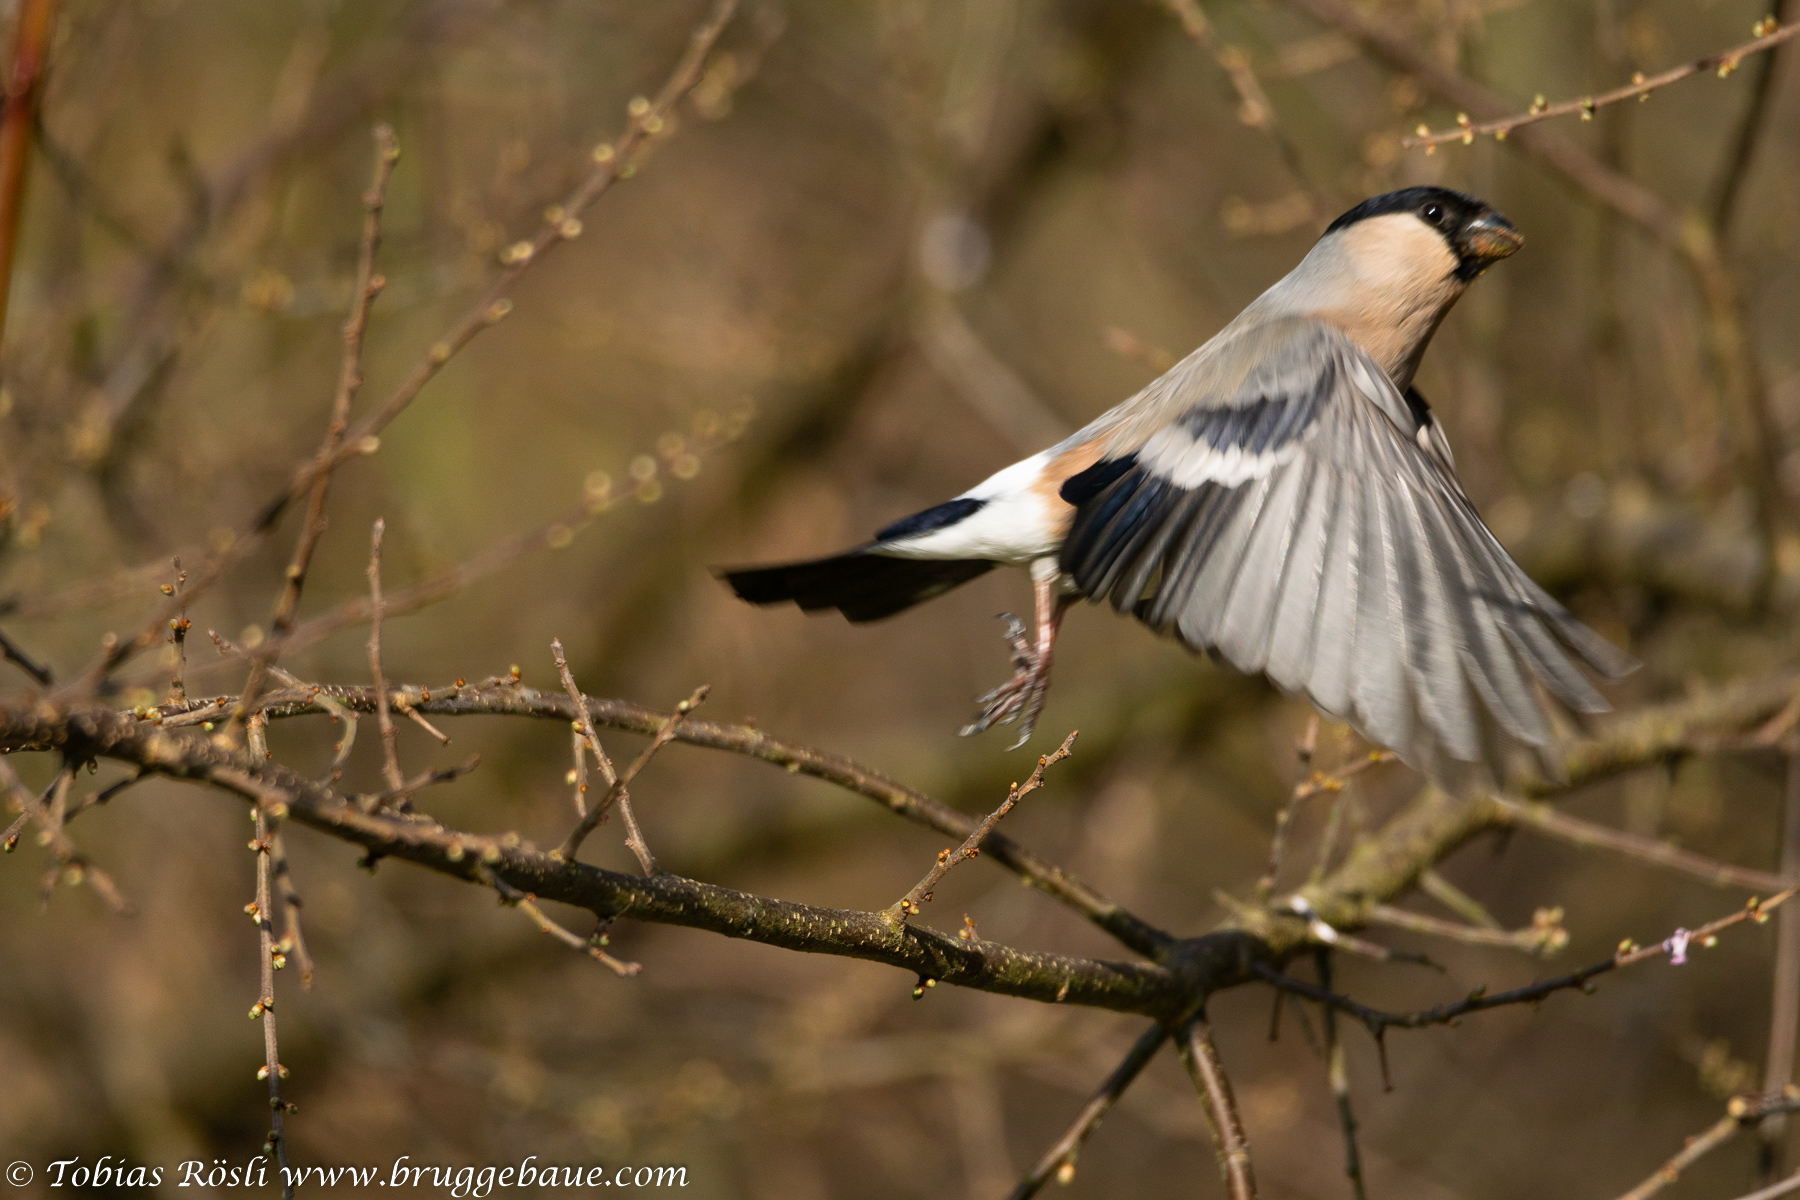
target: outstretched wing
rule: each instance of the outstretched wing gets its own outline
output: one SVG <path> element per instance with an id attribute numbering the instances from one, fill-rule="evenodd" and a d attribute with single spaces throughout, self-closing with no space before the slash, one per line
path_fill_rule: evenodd
<path id="1" fill-rule="evenodd" d="M 1572 710 L 1595 713 L 1608 707 L 1576 664 L 1616 679 L 1637 664 L 1585 626 L 1528 578 L 1481 521 L 1451 470 L 1441 433 L 1346 334 L 1320 321 L 1289 319 L 1252 331 L 1178 379 L 1159 407 L 1174 420 L 1140 422 L 1149 432 L 1111 447 L 1112 455 L 1065 483 L 1062 495 L 1078 509 L 1061 553 L 1062 568 L 1086 597 L 1109 602 L 1194 649 L 1215 651 L 1243 671 L 1262 671 L 1441 782 L 1461 777 L 1470 763 L 1499 780 L 1515 745 L 1544 747 L 1552 735 L 1532 683 L 1534 677 Z"/>

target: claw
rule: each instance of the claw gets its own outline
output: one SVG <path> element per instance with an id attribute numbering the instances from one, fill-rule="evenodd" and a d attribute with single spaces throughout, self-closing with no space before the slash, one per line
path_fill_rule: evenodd
<path id="1" fill-rule="evenodd" d="M 1008 749 L 1016 749 L 1028 742 L 1047 695 L 1048 661 L 1026 639 L 1027 627 L 1015 614 L 1003 613 L 999 616 L 1005 621 L 1004 636 L 1010 649 L 1014 675 L 997 687 L 977 697 L 976 702 L 983 707 L 976 720 L 960 729 L 960 736 L 972 736 L 1000 724 L 1020 723 L 1019 737 Z"/>

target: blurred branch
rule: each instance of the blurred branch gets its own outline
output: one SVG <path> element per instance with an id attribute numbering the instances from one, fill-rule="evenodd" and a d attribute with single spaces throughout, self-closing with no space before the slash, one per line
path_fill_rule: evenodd
<path id="1" fill-rule="evenodd" d="M 404 777 L 397 761 L 396 730 L 391 717 L 390 697 L 383 673 L 380 638 L 383 607 L 380 579 L 381 548 L 385 522 L 378 518 L 373 525 L 369 563 L 367 574 L 370 590 L 372 615 L 368 643 L 368 654 L 376 701 L 375 710 L 383 758 L 383 775 L 391 791 L 397 792 L 404 787 Z"/>
<path id="2" fill-rule="evenodd" d="M 1345 1175 L 1350 1181 L 1353 1200 L 1367 1200 L 1359 1148 L 1356 1135 L 1358 1127 L 1352 1106 L 1345 1049 L 1338 1035 L 1335 1008 L 1324 1004 L 1322 1011 L 1328 1082 L 1336 1107 L 1345 1145 Z M 1320 987 L 1328 991 L 1332 988 L 1331 956 L 1329 948 L 1321 948 L 1314 954 Z"/>
<path id="3" fill-rule="evenodd" d="M 53 676 L 50 668 L 39 663 L 2 631 L 0 631 L 0 657 L 14 664 L 42 686 L 49 687 L 53 682 Z"/>
<path id="4" fill-rule="evenodd" d="M 1727 1103 L 1725 1116 L 1705 1131 L 1688 1139 L 1685 1147 L 1642 1183 L 1621 1196 L 1618 1200 L 1647 1200 L 1675 1182 L 1683 1171 L 1704 1156 L 1734 1138 L 1739 1131 L 1771 1115 L 1788 1113 L 1800 1108 L 1800 1096 L 1790 1091 L 1763 1095 L 1735 1096 Z M 1783 1194 L 1781 1190 L 1766 1189 L 1742 1200 Z"/>
<path id="5" fill-rule="evenodd" d="M 1474 945 L 1512 949 L 1547 957 L 1557 952 L 1567 943 L 1568 935 L 1561 925 L 1562 909 L 1540 909 L 1532 925 L 1515 931 L 1493 929 L 1447 921 L 1378 903 L 1369 912 L 1372 923 Z"/>
<path id="6" fill-rule="evenodd" d="M 1492 801 L 1498 806 L 1506 823 L 1525 826 L 1576 845 L 1603 849 L 1680 872 L 1715 886 L 1732 887 L 1766 893 L 1781 890 L 1790 880 L 1769 872 L 1725 863 L 1664 842 L 1574 817 L 1541 802 L 1517 802 L 1497 798 Z"/>
<path id="7" fill-rule="evenodd" d="M 4 332 L 12 275 L 16 264 L 19 230 L 22 217 L 39 101 L 57 12 L 57 0 L 23 0 L 18 4 L 13 43 L 4 81 L 4 109 L 0 116 L 0 333 Z"/>
<path id="8" fill-rule="evenodd" d="M 212 556 L 197 574 L 190 596 L 206 590 L 274 528 L 292 501 L 349 459 L 377 451 L 382 431 L 397 418 L 447 361 L 485 329 L 503 319 L 513 309 L 509 294 L 521 276 L 555 246 L 582 233 L 581 213 L 616 182 L 634 175 L 643 146 L 667 129 L 667 117 L 681 97 L 698 81 L 707 55 L 735 9 L 737 0 L 718 0 L 708 18 L 693 30 L 685 51 L 654 102 L 637 96 L 628 107 L 629 123 L 617 144 L 603 142 L 593 150 L 594 168 L 563 202 L 547 211 L 545 224 L 534 236 L 512 243 L 502 254 L 502 270 L 471 307 L 430 349 L 383 404 L 340 438 L 336 450 L 316 455 L 298 468 L 286 489 L 234 536 L 228 547 Z M 111 671 L 152 644 L 172 613 L 162 612 L 134 637 L 118 641 L 72 685 L 71 695 L 90 696 Z"/>
<path id="9" fill-rule="evenodd" d="M 1080 1148 L 1171 1035 L 1166 1025 L 1155 1024 L 1144 1032 L 1065 1133 L 1050 1148 L 1009 1196 L 1007 1200 L 1030 1200 L 1052 1177 L 1062 1186 L 1071 1183 L 1075 1176 L 1075 1165 Z"/>
<path id="10" fill-rule="evenodd" d="M 1727 239 L 1735 216 L 1738 196 L 1768 114 L 1775 66 L 1779 56 L 1772 51 L 1759 57 L 1753 65 L 1749 99 L 1733 133 L 1715 193 L 1711 216 L 1713 226 L 1722 242 Z M 1768 21 L 1782 26 L 1793 6 L 1793 0 L 1775 0 Z"/>
<path id="11" fill-rule="evenodd" d="M 1457 130 L 1435 133 L 1422 124 L 1417 136 L 1405 138 L 1402 143 L 1406 148 L 1431 147 L 1455 140 L 1470 145 L 1475 137 L 1492 135 L 1503 141 L 1513 130 L 1535 122 L 1579 113 L 1584 121 L 1590 119 L 1596 109 L 1636 97 L 1646 97 L 1651 92 L 1697 74 L 1714 71 L 1723 79 L 1734 72 L 1742 59 L 1772 49 L 1800 33 L 1800 24 L 1778 27 L 1774 17 L 1757 22 L 1755 38 L 1730 49 L 1691 61 L 1649 77 L 1637 72 L 1629 85 L 1575 100 L 1546 104 L 1540 96 L 1526 113 L 1473 123 L 1465 115 L 1459 118 Z"/>
<path id="12" fill-rule="evenodd" d="M 1766 1052 L 1763 1086 L 1764 1093 L 1782 1092 L 1794 1083 L 1796 1036 L 1800 1029 L 1800 906 L 1783 909 L 1778 918 L 1770 1013 L 1770 1029 Z M 1780 864 L 1783 875 L 1800 878 L 1800 748 L 1788 753 Z M 1761 1172 L 1764 1183 L 1769 1181 L 1783 1168 L 1782 1155 L 1785 1116 L 1773 1115 L 1761 1122 Z"/>
<path id="13" fill-rule="evenodd" d="M 1163 5 L 1181 22 L 1184 32 L 1206 52 L 1226 75 L 1239 99 L 1238 118 L 1241 123 L 1266 135 L 1274 146 L 1288 171 L 1306 199 L 1312 220 L 1318 222 L 1336 209 L 1333 198 L 1316 186 L 1302 163 L 1296 146 L 1279 120 L 1275 109 L 1253 68 L 1250 57 L 1241 47 L 1224 42 L 1197 0 L 1162 0 Z"/>
<path id="14" fill-rule="evenodd" d="M 327 456 L 336 450 L 347 426 L 351 406 L 362 382 L 362 348 L 372 304 L 386 282 L 374 269 L 381 236 L 381 218 L 390 177 L 401 152 L 392 128 L 382 123 L 372 131 L 376 149 L 371 185 L 362 198 L 365 213 L 350 311 L 342 330 L 344 345 L 337 384 L 319 454 Z M 304 518 L 272 617 L 269 637 L 252 658 L 239 715 L 254 704 L 268 666 L 279 658 L 292 628 L 312 557 L 325 528 L 324 512 L 331 477 L 327 474 L 319 476 L 311 486 Z"/>

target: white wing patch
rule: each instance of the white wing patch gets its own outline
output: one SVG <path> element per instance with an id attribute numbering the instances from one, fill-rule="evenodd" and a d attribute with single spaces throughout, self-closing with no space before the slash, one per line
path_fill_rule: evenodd
<path id="1" fill-rule="evenodd" d="M 1177 426 L 1171 424 L 1153 435 L 1138 453 L 1138 463 L 1159 477 L 1177 486 L 1191 489 L 1207 482 L 1233 486 L 1266 476 L 1276 468 L 1291 461 L 1300 453 L 1302 438 L 1292 440 L 1276 448 L 1258 453 L 1236 446 L 1221 451 L 1193 437 Z"/>

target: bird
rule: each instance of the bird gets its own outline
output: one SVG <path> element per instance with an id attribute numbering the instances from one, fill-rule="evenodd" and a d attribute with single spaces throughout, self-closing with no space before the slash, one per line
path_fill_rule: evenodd
<path id="1" fill-rule="evenodd" d="M 1585 671 L 1614 682 L 1637 667 L 1633 659 L 1577 619 L 1525 574 L 1482 520 L 1459 481 L 1446 433 L 1413 380 L 1443 318 L 1479 274 L 1524 246 L 1522 234 L 1487 202 L 1448 188 L 1420 185 L 1369 198 L 1333 220 L 1299 263 L 1214 336 L 1144 388 L 1057 444 L 997 472 L 957 497 L 884 526 L 865 544 L 824 559 L 719 571 L 736 596 L 759 606 L 790 602 L 809 612 L 834 609 L 853 622 L 877 621 L 942 594 L 1001 565 L 1025 568 L 1034 586 L 1034 627 L 1003 613 L 1014 675 L 976 700 L 981 709 L 964 736 L 1016 721 L 1023 746 L 1043 709 L 1062 616 L 1079 599 L 1105 604 L 1188 647 L 1270 680 L 1442 784 L 1499 786 L 1526 765 L 1553 774 L 1551 699 L 1577 714 L 1609 709 Z"/>

